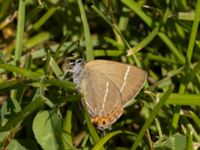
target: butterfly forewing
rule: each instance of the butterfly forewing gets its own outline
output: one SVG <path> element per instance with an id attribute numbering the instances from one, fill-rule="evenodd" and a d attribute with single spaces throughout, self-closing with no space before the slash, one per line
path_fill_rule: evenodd
<path id="1" fill-rule="evenodd" d="M 101 60 L 95 60 L 97 61 L 92 61 L 88 63 L 87 64 L 85 67 L 90 69 L 91 70 L 102 73 L 102 75 L 106 77 L 106 79 L 111 81 L 118 89 L 121 95 L 121 98 L 123 106 L 126 106 L 130 99 L 136 96 L 143 86 L 147 75 L 145 71 L 137 67 L 130 65 L 120 63 L 111 61 Z"/>

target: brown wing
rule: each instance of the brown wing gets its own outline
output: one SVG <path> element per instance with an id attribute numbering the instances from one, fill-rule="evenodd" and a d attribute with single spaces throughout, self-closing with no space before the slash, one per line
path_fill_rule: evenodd
<path id="1" fill-rule="evenodd" d="M 147 73 L 143 70 L 139 68 L 134 66 L 116 62 L 112 61 L 100 60 L 96 60 L 94 61 L 88 62 L 85 67 L 87 70 L 88 68 L 92 71 L 93 70 L 101 72 L 104 76 L 110 80 L 116 85 L 120 92 L 121 93 L 122 101 L 123 106 L 127 106 L 126 105 L 130 99 L 135 97 L 141 89 L 143 86 L 147 76 Z"/>
<path id="2" fill-rule="evenodd" d="M 81 82 L 81 93 L 83 93 L 83 102 L 84 104 L 87 108 L 94 124 L 96 124 L 100 129 L 104 129 L 110 127 L 112 123 L 113 123 L 117 120 L 116 119 L 120 117 L 123 111 L 123 107 L 121 103 L 121 97 L 119 89 L 116 86 L 113 82 L 106 77 L 101 72 L 93 70 L 94 71 L 92 71 L 85 69 L 84 77 L 83 78 Z"/>

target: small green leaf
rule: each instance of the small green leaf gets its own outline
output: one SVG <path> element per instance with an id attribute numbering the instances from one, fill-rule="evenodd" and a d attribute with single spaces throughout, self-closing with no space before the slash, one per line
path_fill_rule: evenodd
<path id="1" fill-rule="evenodd" d="M 184 136 L 180 134 L 176 133 L 178 134 L 175 134 L 164 140 L 161 140 L 154 145 L 155 150 L 167 150 L 165 149 L 170 150 L 185 150 L 186 148 L 186 136 Z"/>
<path id="2" fill-rule="evenodd" d="M 38 113 L 34 119 L 33 124 L 33 130 L 35 137 L 37 141 L 44 150 L 51 150 L 49 149 L 55 150 L 59 149 L 59 148 L 61 144 L 56 141 L 60 138 L 56 136 L 59 135 L 59 131 L 57 134 L 58 129 L 56 129 L 55 123 L 61 122 L 59 121 L 53 117 L 52 116 L 48 111 L 42 111 Z M 61 133 L 60 136 L 61 138 Z"/>
<path id="3" fill-rule="evenodd" d="M 29 150 L 27 148 L 22 145 L 21 144 L 21 143 L 14 139 L 13 139 L 10 144 L 9 143 L 8 149 L 17 150 Z"/>

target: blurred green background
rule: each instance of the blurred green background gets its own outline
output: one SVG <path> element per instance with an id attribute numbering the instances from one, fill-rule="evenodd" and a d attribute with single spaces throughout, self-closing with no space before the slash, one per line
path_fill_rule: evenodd
<path id="1" fill-rule="evenodd" d="M 200 49 L 199 32 L 200 8 L 200 0 L 192 1 L 181 0 L 169 1 L 156 0 L 150 1 L 142 0 L 138 1 L 128 0 L 105 0 L 101 1 L 93 0 L 36 0 L 0 0 L 0 109 L 0 143 L 1 149 L 35 150 L 40 149 L 48 150 L 81 149 L 116 149 L 120 150 L 137 149 L 168 149 L 172 150 L 197 149 L 200 144 L 200 72 Z M 89 61 L 96 59 L 103 59 L 116 61 L 139 66 L 148 72 L 148 79 L 144 88 L 129 107 L 125 109 L 122 117 L 113 125 L 111 130 L 100 131 L 93 127 L 87 114 L 80 102 L 81 96 L 71 79 L 70 64 L 79 58 Z"/>

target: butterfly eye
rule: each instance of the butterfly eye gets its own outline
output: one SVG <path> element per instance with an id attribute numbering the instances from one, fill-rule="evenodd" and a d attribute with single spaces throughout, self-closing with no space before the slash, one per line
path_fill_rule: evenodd
<path id="1" fill-rule="evenodd" d="M 84 63 L 84 59 L 80 59 L 82 58 L 78 59 L 75 61 L 75 65 L 79 64 L 83 64 Z"/>

